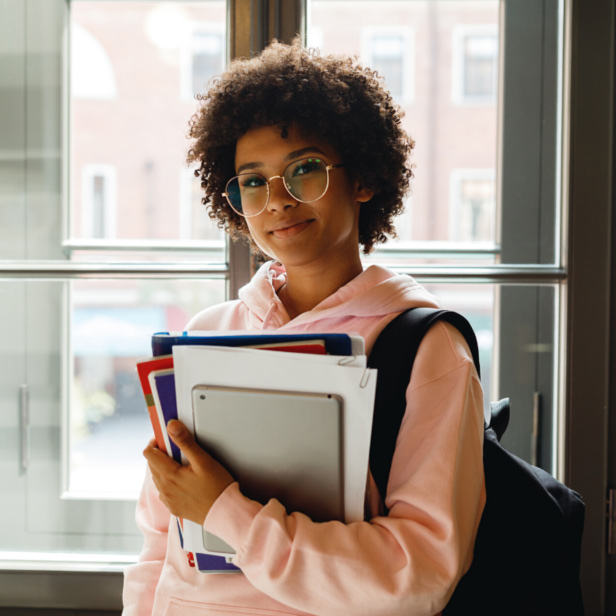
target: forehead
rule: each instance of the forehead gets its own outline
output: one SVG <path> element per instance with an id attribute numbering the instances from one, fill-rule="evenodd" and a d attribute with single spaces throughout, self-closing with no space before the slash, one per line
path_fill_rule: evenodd
<path id="1" fill-rule="evenodd" d="M 236 169 L 240 166 L 252 163 L 258 163 L 263 165 L 278 164 L 294 152 L 308 148 L 312 148 L 331 158 L 336 158 L 336 151 L 330 144 L 301 130 L 295 124 L 284 129 L 278 126 L 253 127 L 239 138 L 236 144 L 235 163 Z"/>

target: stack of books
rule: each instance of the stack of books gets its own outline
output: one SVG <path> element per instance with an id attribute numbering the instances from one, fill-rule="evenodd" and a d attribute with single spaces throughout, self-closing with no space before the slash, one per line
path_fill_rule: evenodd
<path id="1" fill-rule="evenodd" d="M 282 334 L 243 332 L 192 332 L 160 333 L 152 337 L 153 358 L 138 362 L 137 368 L 158 447 L 180 463 L 186 463 L 181 452 L 167 435 L 166 424 L 172 419 L 180 419 L 194 435 L 197 441 L 223 464 L 238 481 L 245 495 L 264 504 L 275 497 L 286 507 L 288 513 L 301 512 L 316 521 L 339 520 L 349 523 L 363 519 L 364 501 L 376 378 L 375 370 L 367 369 L 363 338 L 345 334 Z M 204 573 L 227 573 L 240 571 L 232 564 L 233 548 L 192 521 L 178 519 L 178 530 L 183 547 L 196 567 Z"/>

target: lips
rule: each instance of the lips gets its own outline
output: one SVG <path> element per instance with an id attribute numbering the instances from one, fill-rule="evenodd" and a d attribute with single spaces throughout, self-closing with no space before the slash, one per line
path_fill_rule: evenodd
<path id="1" fill-rule="evenodd" d="M 282 221 L 268 232 L 278 238 L 290 237 L 302 232 L 305 229 L 313 222 L 313 219 L 297 220 L 292 220 Z"/>

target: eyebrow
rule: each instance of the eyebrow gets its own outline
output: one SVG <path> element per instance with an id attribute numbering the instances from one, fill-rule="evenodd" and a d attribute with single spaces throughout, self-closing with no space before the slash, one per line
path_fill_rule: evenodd
<path id="1" fill-rule="evenodd" d="M 286 155 L 283 160 L 286 161 L 292 160 L 301 156 L 307 153 L 312 152 L 321 154 L 325 156 L 325 153 L 321 149 L 316 146 L 309 146 L 291 152 Z M 264 166 L 264 162 L 250 162 L 242 165 L 236 170 L 238 174 L 247 169 L 252 169 Z"/>

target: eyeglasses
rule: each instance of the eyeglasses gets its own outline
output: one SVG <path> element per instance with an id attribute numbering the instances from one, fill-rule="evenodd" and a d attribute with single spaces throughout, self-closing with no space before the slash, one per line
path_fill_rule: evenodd
<path id="1" fill-rule="evenodd" d="M 264 211 L 269 201 L 270 193 L 270 182 L 274 179 L 281 178 L 287 191 L 294 200 L 306 203 L 315 201 L 324 196 L 328 189 L 330 171 L 344 166 L 344 164 L 328 165 L 322 160 L 318 158 L 305 158 L 288 164 L 282 175 L 272 176 L 269 180 L 259 173 L 243 173 L 229 180 L 223 193 L 231 207 L 240 215 L 244 217 L 255 217 Z"/>

